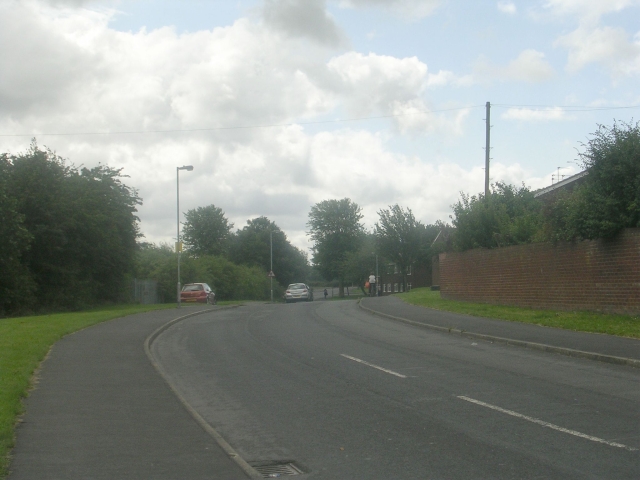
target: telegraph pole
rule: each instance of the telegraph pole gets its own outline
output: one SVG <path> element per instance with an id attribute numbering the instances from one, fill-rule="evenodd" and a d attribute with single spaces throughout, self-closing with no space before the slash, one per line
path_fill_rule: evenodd
<path id="1" fill-rule="evenodd" d="M 490 179 L 489 173 L 490 161 L 490 127 L 491 129 L 490 120 L 490 102 L 486 102 L 486 136 L 485 159 L 485 201 L 489 198 Z"/>

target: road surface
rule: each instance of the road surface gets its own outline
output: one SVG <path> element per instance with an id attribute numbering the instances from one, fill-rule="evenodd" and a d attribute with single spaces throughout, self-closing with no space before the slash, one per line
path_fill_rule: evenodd
<path id="1" fill-rule="evenodd" d="M 178 323 L 163 332 L 152 344 L 152 353 L 177 391 L 250 465 L 291 462 L 310 478 L 337 479 L 640 479 L 640 373 L 637 369 L 462 338 L 380 318 L 359 309 L 354 301 L 318 301 L 298 304 L 255 304 L 203 314 Z"/>

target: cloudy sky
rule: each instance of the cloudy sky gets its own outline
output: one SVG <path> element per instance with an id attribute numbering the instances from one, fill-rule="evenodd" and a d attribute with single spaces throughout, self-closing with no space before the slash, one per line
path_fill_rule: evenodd
<path id="1" fill-rule="evenodd" d="M 138 189 L 145 204 L 140 208 L 141 228 L 148 242 L 174 242 L 176 215 L 176 166 L 194 165 L 194 171 L 180 173 L 181 211 L 215 203 L 239 229 L 250 219 L 263 215 L 278 223 L 295 245 L 307 250 L 306 224 L 310 207 L 321 200 L 348 197 L 362 207 L 368 229 L 373 227 L 380 209 L 396 203 L 410 208 L 423 223 L 447 220 L 461 191 L 475 195 L 484 189 L 485 103 L 491 102 L 491 180 L 540 188 L 557 180 L 551 175 L 578 173 L 577 152 L 599 125 L 640 118 L 640 0 L 179 0 L 1 0 L 0 15 L 0 152 L 25 152 L 32 137 L 76 165 L 93 166 L 101 163 L 124 169 L 128 184 Z"/>

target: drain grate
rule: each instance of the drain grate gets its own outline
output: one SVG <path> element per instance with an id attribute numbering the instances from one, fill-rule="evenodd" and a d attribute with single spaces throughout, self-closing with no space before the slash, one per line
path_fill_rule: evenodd
<path id="1" fill-rule="evenodd" d="M 263 476 L 263 478 L 277 478 L 281 476 L 291 476 L 305 473 L 292 463 L 288 462 L 289 463 L 272 463 L 268 464 L 252 465 L 253 468 Z"/>

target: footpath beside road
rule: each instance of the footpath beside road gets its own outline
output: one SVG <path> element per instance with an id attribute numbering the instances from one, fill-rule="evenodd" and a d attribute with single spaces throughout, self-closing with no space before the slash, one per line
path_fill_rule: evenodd
<path id="1" fill-rule="evenodd" d="M 144 350 L 145 339 L 155 330 L 175 318 L 208 309 L 192 306 L 177 310 L 164 310 L 128 316 L 91 327 L 67 336 L 54 345 L 38 376 L 38 383 L 26 401 L 26 413 L 17 429 L 17 439 L 10 466 L 9 480 L 38 479 L 82 480 L 93 479 L 219 479 L 232 480 L 249 478 L 210 435 L 194 420 L 152 365 Z"/>
<path id="2" fill-rule="evenodd" d="M 640 368 L 640 340 L 609 335 L 579 332 L 516 322 L 511 322 L 447 312 L 409 304 L 394 296 L 362 298 L 359 306 L 366 311 L 399 321 L 454 334 L 462 335 L 478 339 L 498 342 L 572 356 L 632 366 Z"/>

